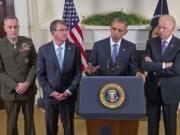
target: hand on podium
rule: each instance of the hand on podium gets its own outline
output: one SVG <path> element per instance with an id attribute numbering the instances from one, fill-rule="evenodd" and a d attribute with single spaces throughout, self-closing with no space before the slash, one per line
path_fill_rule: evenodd
<path id="1" fill-rule="evenodd" d="M 144 82 L 145 80 L 145 75 L 142 73 L 138 71 L 137 73 L 136 71 L 136 77 L 143 78 Z"/>
<path id="2" fill-rule="evenodd" d="M 90 75 L 95 74 L 95 73 L 100 67 L 98 64 L 95 68 L 91 63 L 88 63 L 88 66 L 86 68 L 86 73 Z"/>

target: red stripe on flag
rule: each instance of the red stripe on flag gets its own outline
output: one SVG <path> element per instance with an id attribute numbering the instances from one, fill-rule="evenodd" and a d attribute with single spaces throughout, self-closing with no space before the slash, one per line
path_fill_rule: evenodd
<path id="1" fill-rule="evenodd" d="M 74 42 L 74 43 L 80 47 L 80 50 L 82 55 L 85 59 L 86 61 L 87 59 L 87 57 L 85 52 L 82 46 L 79 41 L 76 37 L 72 31 L 70 31 L 69 35 L 70 33 L 70 36 Z"/>
<path id="2" fill-rule="evenodd" d="M 83 42 L 84 40 L 83 35 L 81 30 L 78 24 L 77 24 L 73 27 L 75 27 L 82 39 Z"/>

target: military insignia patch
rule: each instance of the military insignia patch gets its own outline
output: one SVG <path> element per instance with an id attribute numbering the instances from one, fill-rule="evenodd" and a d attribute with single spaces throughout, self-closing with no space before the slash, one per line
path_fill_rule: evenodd
<path id="1" fill-rule="evenodd" d="M 119 84 L 113 83 L 109 83 L 105 85 L 105 87 L 104 85 L 100 91 L 99 98 L 100 96 L 100 101 L 106 108 L 113 109 L 120 107 L 124 102 L 125 100 L 125 93 L 123 89 Z"/>
<path id="2" fill-rule="evenodd" d="M 22 42 L 21 47 L 19 51 L 22 52 L 30 50 L 30 45 L 27 43 L 23 43 Z"/>

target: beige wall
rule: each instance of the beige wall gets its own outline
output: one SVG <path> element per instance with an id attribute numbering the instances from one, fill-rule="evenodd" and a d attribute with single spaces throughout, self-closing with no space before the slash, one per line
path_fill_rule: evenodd
<path id="1" fill-rule="evenodd" d="M 64 3 L 65 0 L 15 0 L 15 7 L 16 15 L 19 17 L 21 25 L 21 31 L 20 31 L 22 35 L 26 35 L 32 37 L 36 45 L 36 48 L 40 48 L 39 47 L 42 43 L 47 42 L 47 33 L 43 33 L 44 26 L 46 26 L 46 30 L 52 20 L 60 18 L 62 18 Z M 157 4 L 158 0 L 74 0 L 75 6 L 80 18 L 81 19 L 89 15 L 96 13 L 110 12 L 111 11 L 122 10 L 129 13 L 135 13 L 145 17 L 150 18 L 152 17 Z M 176 18 L 177 22 L 177 26 L 180 26 L 180 8 L 178 7 L 177 7 L 179 0 L 167 0 L 168 2 L 169 10 L 172 15 Z"/>
<path id="2" fill-rule="evenodd" d="M 136 13 L 148 18 L 151 18 L 152 16 L 158 1 L 159 0 L 74 0 L 75 6 L 80 18 L 85 17 L 88 15 L 101 12 L 108 12 L 116 10 L 122 10 L 126 12 L 132 13 Z M 66 0 L 31 0 L 36 2 L 38 10 L 38 13 L 37 13 L 39 17 L 38 19 L 39 23 L 43 23 L 54 19 L 55 18 L 61 18 L 62 16 L 64 5 L 64 1 Z M 167 0 L 168 2 L 169 10 L 172 15 L 175 16 L 179 23 L 180 21 L 180 17 L 178 16 L 180 13 L 180 8 L 176 6 L 178 5 L 176 4 L 180 1 L 179 0 Z"/>
<path id="3" fill-rule="evenodd" d="M 20 34 L 28 36 L 32 38 L 34 42 L 36 48 L 38 51 L 39 46 L 51 39 L 48 29 L 50 22 L 55 19 L 62 18 L 64 3 L 65 0 L 14 0 L 15 4 L 15 11 L 16 15 L 19 19 L 20 23 Z M 81 19 L 89 15 L 96 13 L 100 13 L 113 11 L 120 10 L 131 13 L 135 13 L 141 15 L 145 17 L 150 18 L 153 16 L 154 11 L 157 4 L 158 0 L 74 0 L 75 6 L 80 18 Z M 178 5 L 179 0 L 167 0 L 168 2 L 170 13 L 176 18 L 178 26 L 180 26 L 180 16 L 178 16 L 180 13 L 180 8 L 176 5 Z M 89 41 L 87 40 L 91 37 L 87 35 L 88 36 L 84 35 L 88 45 L 89 42 L 91 48 L 92 42 L 92 41 L 87 42 Z M 140 34 L 136 34 L 131 38 L 135 40 L 136 40 L 138 35 Z M 148 35 L 144 35 L 146 40 L 147 36 Z M 38 98 L 39 96 L 39 92 L 36 97 Z M 84 29 L 84 33 L 87 33 Z M 137 41 L 141 41 L 143 40 L 139 40 Z M 141 38 L 143 37 L 142 35 Z M 93 37 L 96 38 L 98 37 Z"/>

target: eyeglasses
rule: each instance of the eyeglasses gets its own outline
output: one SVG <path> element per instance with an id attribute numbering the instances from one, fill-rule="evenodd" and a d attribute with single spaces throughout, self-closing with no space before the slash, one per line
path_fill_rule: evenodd
<path id="1" fill-rule="evenodd" d="M 117 29 L 119 28 L 112 27 L 112 28 L 113 31 L 117 31 L 121 33 L 122 32 L 124 31 L 121 29 Z"/>
<path id="2" fill-rule="evenodd" d="M 65 32 L 69 31 L 67 30 L 69 29 L 56 29 L 53 31 Z"/>

